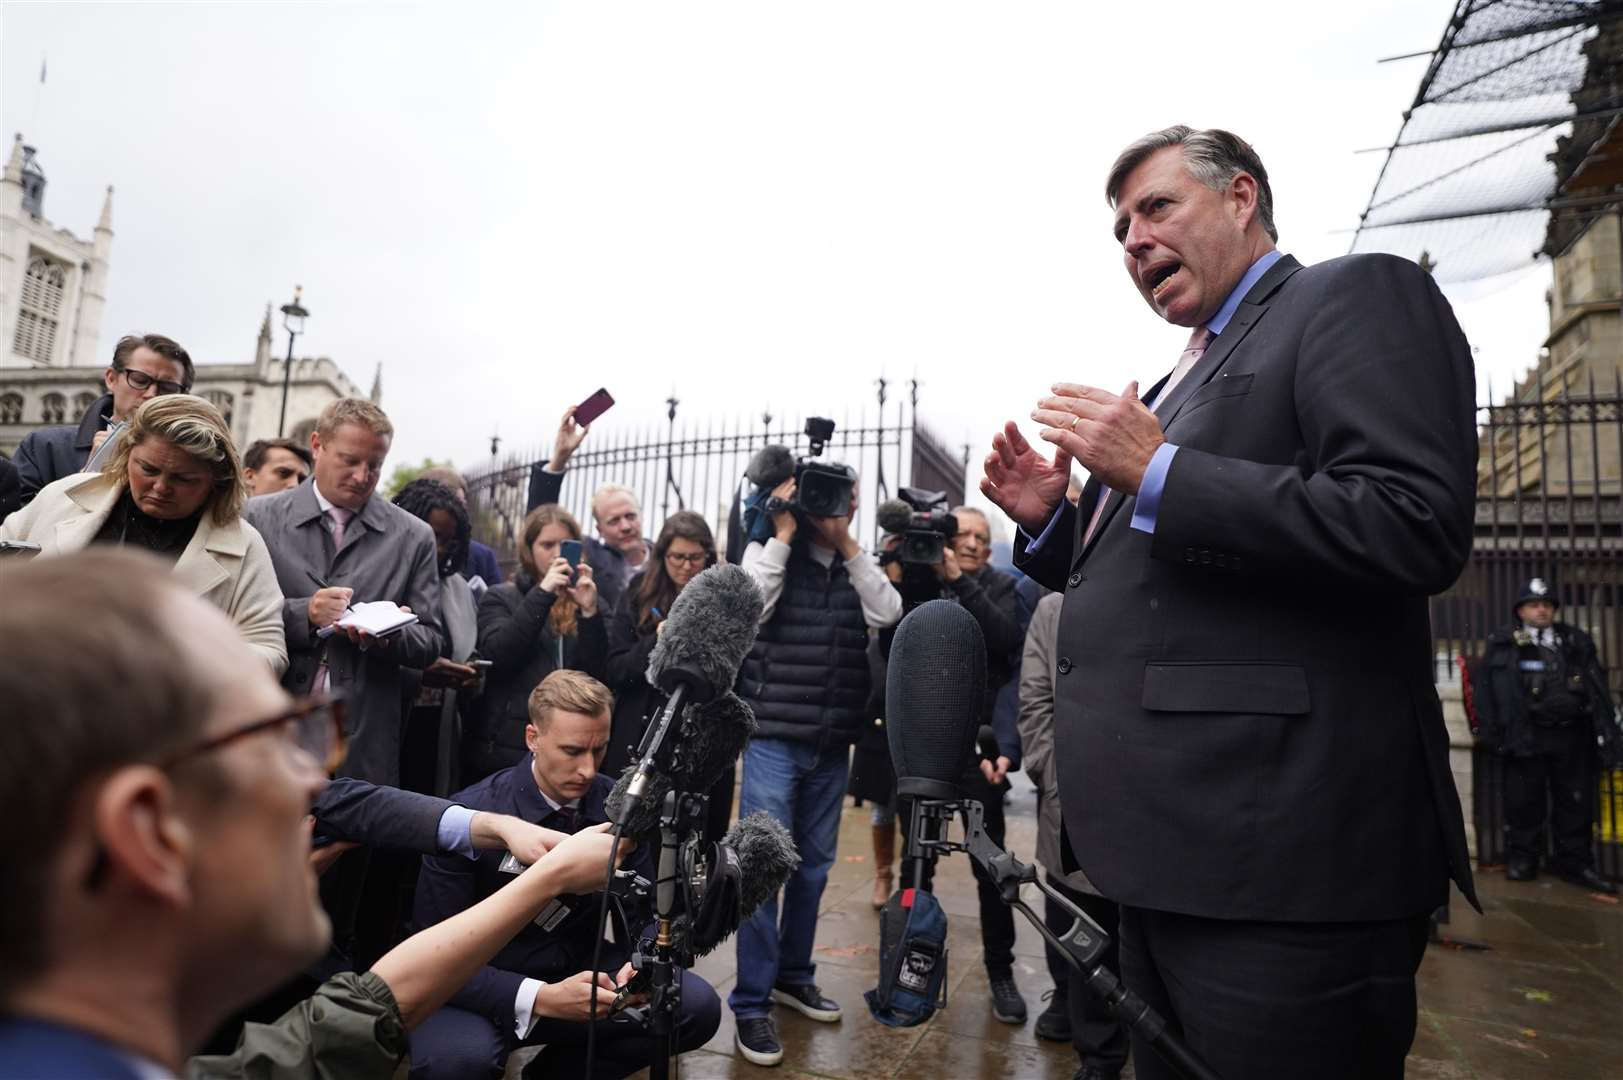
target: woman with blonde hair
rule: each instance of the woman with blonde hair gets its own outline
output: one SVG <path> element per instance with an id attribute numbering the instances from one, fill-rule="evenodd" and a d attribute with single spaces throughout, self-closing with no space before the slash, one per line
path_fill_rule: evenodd
<path id="1" fill-rule="evenodd" d="M 248 643 L 278 676 L 288 666 L 282 619 L 283 598 L 267 548 L 258 532 L 240 516 L 246 495 L 241 461 L 220 411 L 204 399 L 186 393 L 154 397 L 138 408 L 105 467 L 99 472 L 70 475 L 43 487 L 33 501 L 0 524 L 0 538 L 38 543 L 41 557 L 61 555 L 104 542 L 142 549 L 173 565 L 176 580 L 227 613 Z"/>
<path id="2" fill-rule="evenodd" d="M 530 693 L 551 671 L 568 668 L 603 679 L 607 648 L 607 634 L 591 566 L 582 558 L 574 570 L 559 551 L 566 540 L 581 541 L 582 533 L 577 520 L 558 504 L 539 505 L 525 517 L 518 550 L 520 569 L 514 580 L 488 589 L 479 600 L 477 653 L 492 662 L 478 716 L 463 738 L 462 782 L 466 785 L 522 760 L 527 752 L 524 735 Z"/>

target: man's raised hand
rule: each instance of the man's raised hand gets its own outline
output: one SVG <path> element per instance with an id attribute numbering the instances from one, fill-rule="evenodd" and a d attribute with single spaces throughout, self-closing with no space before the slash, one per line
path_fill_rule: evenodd
<path id="1" fill-rule="evenodd" d="M 1062 448 L 1057 448 L 1052 462 L 1034 450 L 1012 421 L 992 438 L 992 451 L 985 460 L 981 491 L 1029 534 L 1039 532 L 1064 498 L 1070 479 L 1071 455 Z"/>

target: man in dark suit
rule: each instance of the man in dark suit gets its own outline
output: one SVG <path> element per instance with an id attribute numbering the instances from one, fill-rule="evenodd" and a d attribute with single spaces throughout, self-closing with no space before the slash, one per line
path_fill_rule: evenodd
<path id="1" fill-rule="evenodd" d="M 112 361 L 102 374 L 106 393 L 92 403 L 76 425 L 39 428 L 23 438 L 14 457 L 20 479 L 22 504 L 27 504 L 41 488 L 54 481 L 81 471 L 92 453 L 99 448 L 112 424 L 127 420 L 143 402 L 158 395 L 189 392 L 194 376 L 193 363 L 186 350 L 167 336 L 148 334 L 123 336 L 115 346 Z"/>
<path id="2" fill-rule="evenodd" d="M 630 1075 L 649 1065 L 652 1044 L 638 1024 L 623 1014 L 604 1019 L 617 987 L 630 976 L 629 947 L 641 926 L 626 926 L 618 917 L 602 952 L 603 971 L 591 971 L 600 895 L 560 897 L 411 1036 L 413 1078 L 501 1077 L 508 1054 L 521 1045 L 545 1044 L 533 1067 L 544 1077 L 587 1077 L 585 1045 L 593 982 L 598 985 L 598 1026 L 592 1080 L 609 1080 Z M 562 669 L 551 672 L 532 693 L 526 739 L 531 755 L 452 797 L 471 809 L 515 816 L 542 827 L 570 834 L 608 820 L 603 807 L 613 781 L 597 772 L 610 736 L 612 696 L 603 684 L 579 671 Z M 425 857 L 417 886 L 414 922 L 428 927 L 462 911 L 507 885 L 522 867 L 493 851 L 476 858 Z M 720 1023 L 720 1000 L 704 979 L 685 971 L 676 1037 L 679 1052 L 697 1048 L 712 1038 Z M 642 850 L 628 864 L 653 879 L 652 851 Z"/>
<path id="3" fill-rule="evenodd" d="M 1471 356 L 1450 308 L 1426 272 L 1390 256 L 1351 256 L 1308 268 L 1275 250 L 1271 191 L 1256 152 L 1233 134 L 1176 127 L 1142 138 L 1119 156 L 1106 187 L 1129 276 L 1160 318 L 1195 331 L 1172 373 L 1144 398 L 1061 382 L 1032 414 L 1057 452 L 1047 461 L 1009 424 L 994 439 L 981 489 L 1022 527 L 1016 561 L 1032 577 L 1065 595 L 1056 648 L 1056 756 L 1069 854 L 1105 896 L 1120 902 L 1123 975 L 1222 1076 L 1398 1078 L 1415 1029 L 1415 980 L 1430 911 L 1446 900 L 1449 874 L 1475 902 L 1433 669 L 1427 598 L 1453 582 L 1469 555 L 1476 455 Z M 1073 458 L 1093 475 L 1076 509 L 1062 499 Z M 1133 1055 L 1144 1080 L 1172 1075 L 1142 1042 Z"/>

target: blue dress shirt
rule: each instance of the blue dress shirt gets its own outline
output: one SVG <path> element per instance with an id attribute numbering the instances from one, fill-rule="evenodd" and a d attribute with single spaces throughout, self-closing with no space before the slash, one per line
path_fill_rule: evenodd
<path id="1" fill-rule="evenodd" d="M 1165 441 L 1155 452 L 1143 476 L 1130 523 L 1130 528 L 1153 534 L 1167 474 L 1178 447 Z M 1222 333 L 1252 287 L 1283 254 L 1276 249 L 1266 253 L 1254 262 L 1214 315 L 1204 325 L 1214 338 Z M 1060 516 L 1057 509 L 1047 525 L 1035 540 L 1027 545 L 1027 552 L 1037 552 L 1047 540 Z M 1145 406 L 1153 408 L 1155 397 L 1145 401 Z M 1099 498 L 1106 498 L 1109 492 L 1101 490 Z"/>
<path id="2" fill-rule="evenodd" d="M 1167 474 L 1178 447 L 1165 441 L 1156 451 L 1146 469 L 1135 504 L 1135 510 L 1130 522 L 1131 528 L 1153 534 Z M 1205 323 L 1205 328 L 1215 337 L 1223 332 L 1246 295 L 1267 270 L 1283 255 L 1276 249 L 1268 252 L 1255 261 L 1212 318 Z"/>

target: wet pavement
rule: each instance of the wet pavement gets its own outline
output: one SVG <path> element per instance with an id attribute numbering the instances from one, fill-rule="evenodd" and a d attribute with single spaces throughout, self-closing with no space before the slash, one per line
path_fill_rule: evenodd
<path id="1" fill-rule="evenodd" d="M 1417 978 L 1421 1016 L 1406 1075 L 1441 1080 L 1589 1080 L 1623 1076 L 1623 907 L 1552 878 L 1511 884 L 1497 872 L 1478 872 L 1485 913 L 1480 916 L 1456 896 L 1445 937 L 1491 945 L 1489 950 L 1430 945 Z M 732 1016 L 724 1007 L 721 1031 L 704 1049 L 681 1057 L 681 1076 L 692 1079 L 825 1077 L 924 1080 L 1007 1078 L 1069 1080 L 1078 1062 L 1070 1045 L 1039 1041 L 1031 1030 L 1049 984 L 1041 937 L 1017 915 L 1016 975 L 1031 1012 L 1025 1025 L 1005 1025 L 992 1017 L 980 949 L 975 888 L 966 856 L 952 855 L 937 870 L 935 891 L 950 919 L 948 1005 L 928 1023 L 915 1028 L 889 1029 L 870 1019 L 861 995 L 878 981 L 878 915 L 870 906 L 873 873 L 868 808 L 853 808 L 848 799 L 842 822 L 839 855 L 822 902 L 816 954 L 820 988 L 844 1007 L 844 1019 L 836 1024 L 816 1023 L 782 1007 L 774 1010 L 785 1053 L 783 1064 L 771 1070 L 750 1065 L 734 1053 Z M 1020 777 L 1007 811 L 1009 848 L 1028 860 L 1035 848 L 1035 808 L 1033 788 Z M 735 949 L 730 941 L 695 967 L 726 999 L 735 975 Z"/>

